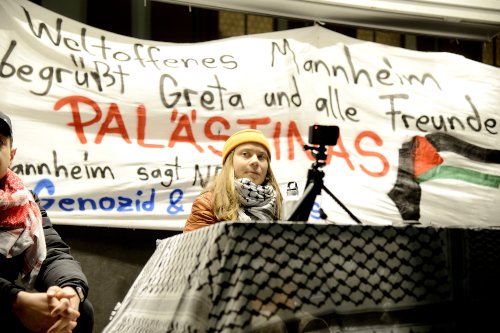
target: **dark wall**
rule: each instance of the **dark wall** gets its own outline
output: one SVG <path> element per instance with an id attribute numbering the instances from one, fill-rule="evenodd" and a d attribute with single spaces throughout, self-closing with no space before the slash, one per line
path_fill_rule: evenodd
<path id="1" fill-rule="evenodd" d="M 53 225 L 61 236 L 71 248 L 73 256 L 80 262 L 89 282 L 90 290 L 88 298 L 93 303 L 95 314 L 95 321 L 94 332 L 98 333 L 102 331 L 109 321 L 110 316 L 116 304 L 122 300 L 147 261 L 153 253 L 155 249 L 156 240 L 165 238 L 181 233 L 176 231 L 153 230 L 123 229 L 117 228 Z"/>

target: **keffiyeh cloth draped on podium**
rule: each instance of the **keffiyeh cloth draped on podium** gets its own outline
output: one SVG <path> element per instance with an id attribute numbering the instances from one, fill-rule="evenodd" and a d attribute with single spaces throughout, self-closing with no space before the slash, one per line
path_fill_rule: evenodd
<path id="1" fill-rule="evenodd" d="M 391 312 L 391 316 L 396 316 L 397 312 L 415 308 L 420 311 L 430 304 L 445 308 L 452 297 L 445 230 L 381 227 L 322 225 L 273 221 L 273 223 L 242 223 L 222 222 L 184 234 L 158 241 L 158 247 L 136 280 L 103 333 L 209 332 L 214 333 L 267 332 L 268 326 L 279 321 L 292 323 L 310 315 L 322 318 L 331 331 L 341 331 L 336 320 L 343 316 L 374 318 L 373 313 Z M 377 331 L 384 327 L 393 332 L 407 332 L 396 328 L 415 329 L 423 322 L 412 323 L 404 322 L 408 315 L 391 322 L 377 322 Z M 420 321 L 440 321 L 430 311 L 418 317 Z M 358 331 L 351 327 L 351 332 L 368 332 L 363 325 Z"/>

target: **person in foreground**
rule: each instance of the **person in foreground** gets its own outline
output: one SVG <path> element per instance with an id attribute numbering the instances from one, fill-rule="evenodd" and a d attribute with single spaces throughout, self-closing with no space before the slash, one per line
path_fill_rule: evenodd
<path id="1" fill-rule="evenodd" d="M 277 182 L 270 166 L 271 155 L 268 141 L 261 131 L 250 129 L 237 131 L 226 141 L 222 151 L 222 168 L 213 181 L 209 183 L 200 195 L 193 202 L 192 209 L 182 232 L 187 232 L 222 221 L 272 221 L 281 219 L 282 211 L 282 196 Z"/>
<path id="2" fill-rule="evenodd" d="M 92 333 L 94 321 L 93 307 L 86 297 L 88 293 L 88 283 L 79 263 L 71 256 L 69 246 L 63 241 L 52 225 L 46 211 L 41 207 L 39 198 L 31 191 L 25 188 L 21 179 L 9 168 L 16 152 L 13 147 L 12 126 L 10 118 L 0 111 L 0 331 L 7 333 L 42 332 L 54 333 L 67 332 Z"/>

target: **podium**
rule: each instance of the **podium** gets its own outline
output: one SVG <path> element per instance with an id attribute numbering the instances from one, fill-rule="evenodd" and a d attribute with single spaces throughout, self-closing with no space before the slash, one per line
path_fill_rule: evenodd
<path id="1" fill-rule="evenodd" d="M 147 332 L 350 332 L 477 332 L 495 327 L 500 295 L 500 231 L 495 229 L 463 228 L 439 228 L 418 226 L 376 226 L 356 225 L 348 226 L 288 222 L 260 223 L 223 222 L 188 233 L 157 241 L 157 248 L 135 281 L 103 332 L 108 333 Z"/>

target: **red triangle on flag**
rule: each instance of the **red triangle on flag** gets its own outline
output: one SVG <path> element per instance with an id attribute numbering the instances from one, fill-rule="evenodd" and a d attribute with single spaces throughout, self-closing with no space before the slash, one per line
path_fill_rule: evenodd
<path id="1" fill-rule="evenodd" d="M 443 163 L 443 159 L 433 145 L 432 146 L 426 138 L 421 136 L 416 136 L 416 147 L 414 153 L 414 173 L 416 178 L 433 168 Z"/>

